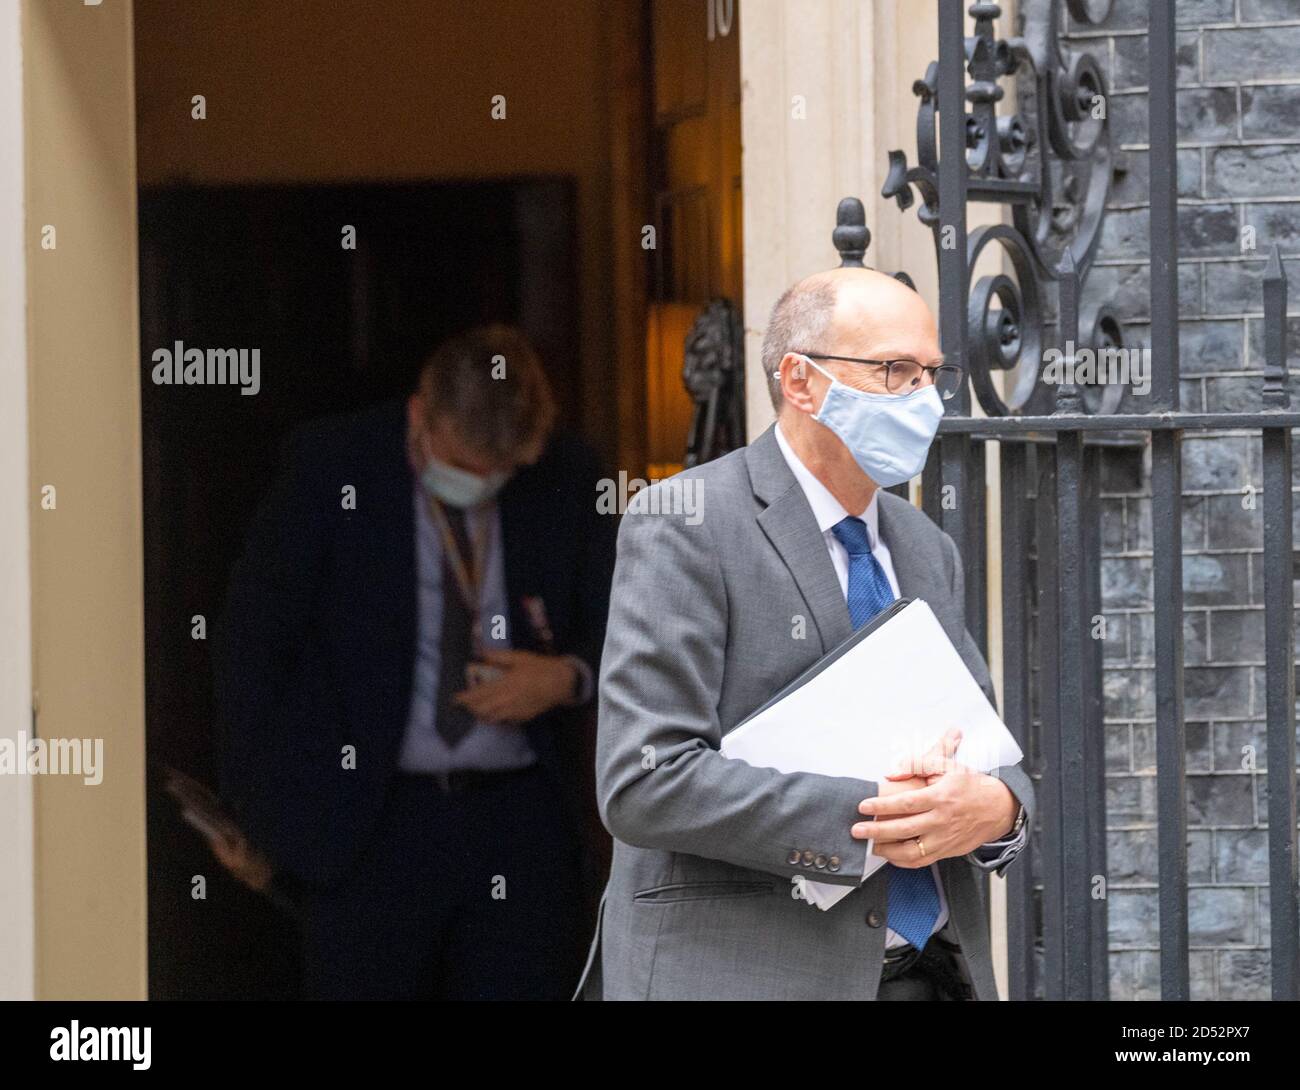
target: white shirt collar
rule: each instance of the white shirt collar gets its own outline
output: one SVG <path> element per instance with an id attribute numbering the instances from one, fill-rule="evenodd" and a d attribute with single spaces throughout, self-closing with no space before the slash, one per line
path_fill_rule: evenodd
<path id="1" fill-rule="evenodd" d="M 817 521 L 819 530 L 824 533 L 850 514 L 826 487 L 803 463 L 790 445 L 778 423 L 775 427 L 775 435 L 780 450 L 806 497 Z M 866 523 L 873 546 L 879 543 L 878 524 L 879 520 L 878 499 L 879 491 L 877 487 L 865 511 L 856 515 Z"/>

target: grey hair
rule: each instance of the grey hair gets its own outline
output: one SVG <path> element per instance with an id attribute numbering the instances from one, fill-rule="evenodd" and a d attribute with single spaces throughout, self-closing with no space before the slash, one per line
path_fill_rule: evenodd
<path id="1" fill-rule="evenodd" d="M 795 285 L 786 290 L 773 307 L 762 342 L 761 361 L 773 406 L 779 414 L 785 400 L 777 372 L 784 355 L 792 351 L 819 351 L 823 346 L 823 340 L 831 325 L 837 294 L 835 286 L 826 280 L 818 280 L 807 286 Z"/>

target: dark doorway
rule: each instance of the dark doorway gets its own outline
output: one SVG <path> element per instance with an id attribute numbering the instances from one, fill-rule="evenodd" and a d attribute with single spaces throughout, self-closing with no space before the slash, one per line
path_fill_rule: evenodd
<path id="1" fill-rule="evenodd" d="M 171 186 L 141 190 L 139 201 L 147 732 L 148 759 L 149 993 L 152 998 L 285 998 L 297 994 L 296 926 L 278 907 L 225 874 L 201 836 L 180 820 L 176 804 L 162 789 L 163 769 L 174 766 L 208 785 L 216 784 L 208 642 L 193 635 L 197 616 L 209 624 L 222 612 L 227 575 L 288 431 L 310 417 L 356 408 L 410 390 L 423 355 L 441 338 L 475 323 L 498 319 L 519 325 L 535 344 L 549 372 L 564 427 L 580 431 L 577 300 L 574 185 L 565 177 L 463 183 L 305 186 Z M 178 341 L 189 347 L 260 349 L 260 390 L 244 396 L 237 385 L 157 385 L 152 381 L 153 353 Z M 193 899 L 193 879 L 206 879 L 206 899 Z M 344 248 L 347 227 L 355 228 L 355 249 Z"/>

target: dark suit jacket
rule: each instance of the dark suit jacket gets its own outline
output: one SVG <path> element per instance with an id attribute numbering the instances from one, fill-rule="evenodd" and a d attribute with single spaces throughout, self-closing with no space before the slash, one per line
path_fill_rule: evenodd
<path id="1" fill-rule="evenodd" d="M 214 635 L 218 711 L 222 734 L 221 789 L 250 838 L 293 878 L 311 885 L 329 885 L 342 875 L 370 834 L 395 771 L 408 716 L 417 636 L 417 586 L 412 474 L 405 455 L 405 403 L 393 402 L 306 425 L 288 440 L 284 466 L 254 518 L 244 554 L 234 567 L 226 609 Z M 596 512 L 597 463 L 588 449 L 575 439 L 556 436 L 536 465 L 519 470 L 499 495 L 512 646 L 543 650 L 520 604 L 526 595 L 543 598 L 558 651 L 580 655 L 598 677 L 613 564 L 615 524 Z M 528 738 L 577 817 L 590 772 L 563 721 L 572 714 L 558 709 L 527 724 Z M 343 748 L 355 746 L 355 769 L 344 769 Z M 355 509 L 344 507 L 347 488 L 355 489 Z"/>

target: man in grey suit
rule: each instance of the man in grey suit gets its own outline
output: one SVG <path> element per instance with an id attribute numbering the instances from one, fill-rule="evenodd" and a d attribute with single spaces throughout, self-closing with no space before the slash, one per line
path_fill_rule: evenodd
<path id="1" fill-rule="evenodd" d="M 579 995 L 595 999 L 997 999 L 979 873 L 1004 870 L 1026 843 L 1035 798 L 1029 778 L 1018 765 L 984 775 L 952 760 L 962 724 L 882 781 L 776 771 L 721 756 L 723 735 L 897 596 L 924 599 L 991 700 L 989 672 L 964 625 L 962 563 L 952 540 L 910 503 L 883 490 L 919 472 L 943 406 L 963 377 L 940 356 L 934 318 L 919 295 L 888 276 L 865 269 L 839 269 L 807 278 L 786 292 L 774 308 L 761 353 L 779 419 L 749 446 L 641 491 L 623 519 L 600 681 L 597 793 L 603 820 L 615 839 L 611 873 Z M 801 879 L 857 887 L 826 912 L 803 900 Z M 927 647 L 917 646 L 912 684 L 926 685 Z M 887 862 L 863 882 L 869 849 Z"/>

